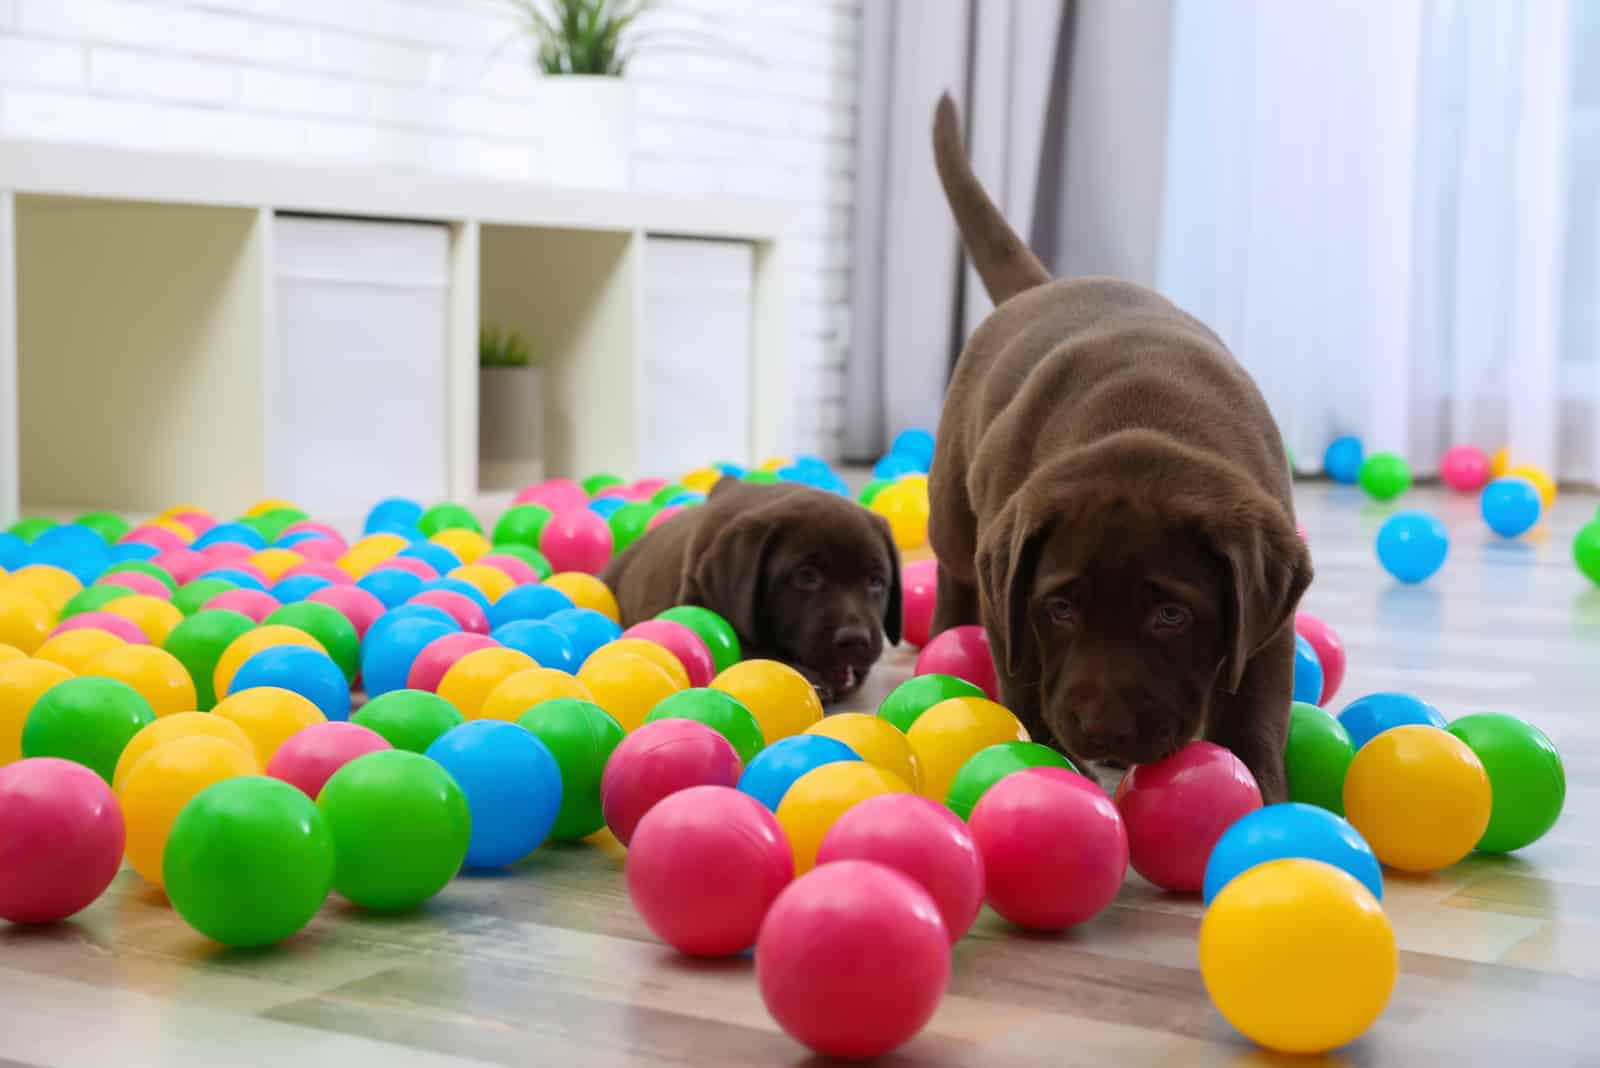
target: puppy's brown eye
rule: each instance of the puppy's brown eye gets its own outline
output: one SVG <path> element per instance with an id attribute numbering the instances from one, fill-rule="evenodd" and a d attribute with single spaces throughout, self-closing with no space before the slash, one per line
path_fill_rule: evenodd
<path id="1" fill-rule="evenodd" d="M 887 584 L 886 580 L 879 576 L 873 576 L 868 581 L 867 585 L 870 592 L 875 595 L 883 593 L 887 589 Z"/>
<path id="2" fill-rule="evenodd" d="M 1188 610 L 1181 605 L 1173 603 L 1167 603 L 1157 607 L 1152 618 L 1153 625 L 1158 631 L 1169 632 L 1178 631 L 1186 627 L 1191 618 Z"/>
<path id="3" fill-rule="evenodd" d="M 1061 596 L 1056 596 L 1048 599 L 1045 606 L 1047 616 L 1051 622 L 1059 626 L 1071 626 L 1076 624 L 1077 616 L 1074 606 L 1068 598 Z"/>
<path id="4" fill-rule="evenodd" d="M 810 566 L 802 566 L 791 573 L 790 580 L 795 587 L 804 591 L 814 591 L 820 588 L 823 583 L 821 572 L 817 568 Z"/>

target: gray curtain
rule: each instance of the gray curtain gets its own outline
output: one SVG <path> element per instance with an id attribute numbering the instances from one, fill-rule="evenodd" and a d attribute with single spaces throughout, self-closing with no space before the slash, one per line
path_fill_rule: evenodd
<path id="1" fill-rule="evenodd" d="M 1007 217 L 1052 270 L 1062 276 L 1108 274 L 1151 285 L 1156 275 L 1166 124 L 1171 0 L 866 0 L 863 11 L 850 341 L 846 373 L 845 456 L 853 460 L 874 460 L 901 428 L 935 426 L 953 358 L 991 305 L 964 258 L 934 170 L 929 141 L 934 103 L 948 89 L 961 104 L 974 165 Z"/>

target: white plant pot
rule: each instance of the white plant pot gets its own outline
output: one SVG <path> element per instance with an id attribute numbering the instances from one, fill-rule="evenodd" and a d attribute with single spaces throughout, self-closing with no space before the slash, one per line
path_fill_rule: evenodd
<path id="1" fill-rule="evenodd" d="M 543 473 L 544 405 L 541 368 L 531 367 L 479 367 L 479 452 L 480 482 L 486 490 L 518 489 L 540 480 Z"/>
<path id="2" fill-rule="evenodd" d="M 536 99 L 542 138 L 542 181 L 550 184 L 598 189 L 628 189 L 631 184 L 631 157 L 634 114 L 634 86 L 620 77 L 585 75 L 547 75 L 539 78 Z"/>

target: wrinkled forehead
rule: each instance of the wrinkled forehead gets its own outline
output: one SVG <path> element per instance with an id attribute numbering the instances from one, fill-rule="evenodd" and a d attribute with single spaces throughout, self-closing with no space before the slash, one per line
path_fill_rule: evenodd
<path id="1" fill-rule="evenodd" d="M 1184 583 L 1208 591 L 1221 584 L 1223 564 L 1196 529 L 1154 508 L 1108 508 L 1098 513 L 1090 508 L 1055 526 L 1042 549 L 1037 570 L 1041 582 L 1068 577 L 1091 578 L 1108 585 L 1129 585 L 1147 581 Z"/>
<path id="2" fill-rule="evenodd" d="M 795 518 L 780 530 L 771 554 L 772 566 L 781 570 L 810 564 L 830 575 L 868 575 L 885 572 L 891 565 L 883 540 L 865 514 L 854 515 L 819 509 L 817 514 Z"/>

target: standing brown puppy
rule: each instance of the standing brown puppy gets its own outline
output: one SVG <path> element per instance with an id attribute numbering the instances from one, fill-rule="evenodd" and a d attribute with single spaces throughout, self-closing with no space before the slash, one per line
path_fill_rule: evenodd
<path id="1" fill-rule="evenodd" d="M 1313 574 L 1308 552 L 1297 536 L 1284 448 L 1269 409 L 1249 376 L 1210 330 L 1149 289 L 1109 279 L 1054 281 L 1005 221 L 976 178 L 964 153 L 955 106 L 946 95 L 939 103 L 933 142 L 939 172 L 961 235 L 997 309 L 977 328 L 960 357 L 943 410 L 931 480 L 931 540 L 940 564 L 934 631 L 981 621 L 989 633 L 1005 701 L 1041 740 L 1050 736 L 1073 757 L 1129 764 L 1160 760 L 1198 735 L 1232 749 L 1253 772 L 1268 803 L 1285 800 L 1284 749 L 1293 681 L 1294 611 Z"/>

